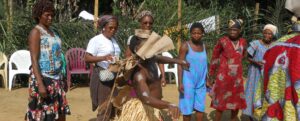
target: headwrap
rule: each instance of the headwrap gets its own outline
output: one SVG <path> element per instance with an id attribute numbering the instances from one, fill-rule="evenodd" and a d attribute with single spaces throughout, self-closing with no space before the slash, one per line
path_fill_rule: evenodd
<path id="1" fill-rule="evenodd" d="M 272 31 L 274 37 L 275 36 L 278 34 L 278 30 L 276 26 L 271 24 L 268 24 L 264 26 L 263 30 L 269 29 L 268 30 Z"/>
<path id="2" fill-rule="evenodd" d="M 112 15 L 104 15 L 98 19 L 98 27 L 101 29 L 103 29 L 106 24 L 110 22 L 110 21 L 114 19 L 117 20 L 117 17 L 116 17 Z"/>
<path id="3" fill-rule="evenodd" d="M 291 30 L 293 32 L 300 32 L 300 22 L 299 18 L 298 18 L 294 16 L 293 16 L 291 20 L 293 24 Z"/>
<path id="4" fill-rule="evenodd" d="M 150 17 L 154 18 L 152 12 L 147 10 L 143 10 L 145 11 L 140 12 L 136 17 L 139 22 L 144 16 L 152 16 Z"/>
<path id="5" fill-rule="evenodd" d="M 230 20 L 229 22 L 229 26 L 228 24 L 229 28 L 234 28 L 241 29 L 242 27 L 243 22 L 242 19 L 233 19 L 235 20 Z"/>

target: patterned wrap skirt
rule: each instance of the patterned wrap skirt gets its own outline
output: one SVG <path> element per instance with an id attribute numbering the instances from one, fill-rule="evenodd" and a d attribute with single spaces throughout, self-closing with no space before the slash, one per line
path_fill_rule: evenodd
<path id="1" fill-rule="evenodd" d="M 27 112 L 25 117 L 27 121 L 53 121 L 57 119 L 61 116 L 68 114 L 69 116 L 70 112 L 70 111 L 66 97 L 66 92 L 64 91 L 64 87 L 65 85 L 63 80 L 55 80 L 50 78 L 44 77 L 43 76 L 43 80 L 47 93 L 47 97 L 45 98 L 41 97 L 39 93 L 37 80 L 36 79 L 32 73 L 29 80 L 29 100 Z"/>

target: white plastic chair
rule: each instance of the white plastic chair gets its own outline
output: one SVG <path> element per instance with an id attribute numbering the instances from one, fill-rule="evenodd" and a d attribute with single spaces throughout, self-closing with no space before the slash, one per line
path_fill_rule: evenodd
<path id="1" fill-rule="evenodd" d="M 177 66 L 179 65 L 175 64 L 174 65 L 173 67 L 168 67 L 171 65 L 169 64 L 164 64 L 164 70 L 166 74 L 166 72 L 173 73 L 175 76 L 175 80 L 177 88 L 178 86 L 178 74 L 177 71 L 178 73 Z M 162 56 L 164 56 L 172 58 L 174 57 L 168 52 L 164 52 L 163 51 Z M 169 73 L 169 79 L 171 79 L 171 75 Z"/>
<path id="2" fill-rule="evenodd" d="M 11 55 L 9 62 L 8 71 L 9 69 L 9 91 L 11 91 L 12 86 L 14 78 L 15 75 L 20 74 L 28 74 L 29 76 L 30 72 L 30 69 L 29 69 L 31 65 L 30 52 L 26 50 L 19 50 L 15 52 Z M 13 64 L 15 65 L 16 69 L 13 68 Z"/>
<path id="3" fill-rule="evenodd" d="M 6 55 L 4 53 L 0 52 L 0 67 L 4 67 L 2 68 L 0 68 L 0 74 L 2 78 L 3 82 L 3 86 L 4 86 L 6 90 L 8 86 L 7 83 L 7 69 L 8 61 Z"/>

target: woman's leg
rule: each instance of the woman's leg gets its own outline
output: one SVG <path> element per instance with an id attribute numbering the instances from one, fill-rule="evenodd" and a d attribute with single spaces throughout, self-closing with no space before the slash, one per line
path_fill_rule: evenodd
<path id="1" fill-rule="evenodd" d="M 197 121 L 202 121 L 203 119 L 203 112 L 196 111 L 196 117 Z"/>
<path id="2" fill-rule="evenodd" d="M 221 121 L 221 119 L 223 111 L 219 110 L 216 110 L 216 116 L 214 121 Z"/>
<path id="3" fill-rule="evenodd" d="M 66 116 L 64 115 L 60 115 L 58 119 L 55 121 L 66 121 Z"/>
<path id="4" fill-rule="evenodd" d="M 99 104 L 98 108 L 97 121 L 108 121 L 112 116 L 110 115 L 114 115 L 112 113 L 112 105 L 109 103 L 108 102 L 110 96 L 112 85 L 113 87 L 113 81 L 111 82 L 102 82 L 100 83 L 98 89 L 99 89 L 98 98 L 98 102 L 99 100 L 98 104 Z"/>
<path id="5" fill-rule="evenodd" d="M 239 110 L 231 110 L 231 121 L 237 121 L 237 117 Z"/>
<path id="6" fill-rule="evenodd" d="M 249 117 L 250 121 L 255 121 L 250 115 Z"/>
<path id="7" fill-rule="evenodd" d="M 183 115 L 183 121 L 191 121 L 191 115 Z"/>

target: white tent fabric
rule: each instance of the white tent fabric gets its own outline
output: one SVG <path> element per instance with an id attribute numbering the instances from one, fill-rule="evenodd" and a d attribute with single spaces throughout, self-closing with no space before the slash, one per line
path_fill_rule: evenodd
<path id="1" fill-rule="evenodd" d="M 285 7 L 285 8 L 294 13 L 295 16 L 300 17 L 300 0 L 286 0 Z"/>
<path id="2" fill-rule="evenodd" d="M 84 18 L 82 19 L 90 20 L 94 21 L 94 15 L 91 14 L 86 11 L 81 11 L 79 15 L 79 17 Z"/>
<path id="3" fill-rule="evenodd" d="M 202 24 L 205 30 L 205 33 L 208 33 L 216 30 L 216 16 L 212 16 L 198 21 L 195 22 L 203 23 Z M 192 24 L 193 23 L 190 23 L 186 25 L 189 30 L 190 28 Z"/>

